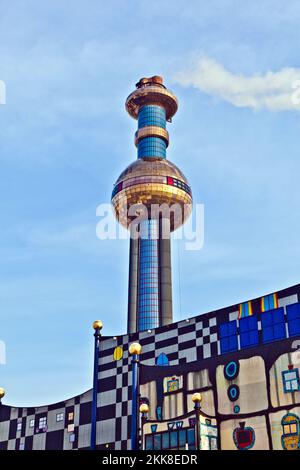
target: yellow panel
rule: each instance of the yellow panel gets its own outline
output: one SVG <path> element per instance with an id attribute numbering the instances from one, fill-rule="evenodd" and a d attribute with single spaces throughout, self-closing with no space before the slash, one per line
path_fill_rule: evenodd
<path id="1" fill-rule="evenodd" d="M 116 361 L 120 360 L 123 356 L 123 348 L 119 346 L 115 348 L 113 356 L 115 361 Z"/>

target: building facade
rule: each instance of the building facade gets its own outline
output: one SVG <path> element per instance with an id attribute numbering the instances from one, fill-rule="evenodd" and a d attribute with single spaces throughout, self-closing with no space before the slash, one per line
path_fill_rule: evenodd
<path id="1" fill-rule="evenodd" d="M 300 284 L 273 294 L 148 331 L 138 332 L 115 337 L 101 337 L 98 367 L 97 428 L 96 439 L 97 449 L 131 449 L 130 439 L 132 410 L 132 383 L 131 360 L 128 351 L 130 343 L 138 341 L 142 347 L 140 358 L 140 402 L 149 404 L 149 416 L 143 427 L 143 449 L 195 449 L 195 414 L 191 397 L 196 392 L 202 393 L 200 424 L 202 449 L 254 449 L 295 450 L 300 448 L 300 384 L 299 379 L 300 357 Z M 62 402 L 47 406 L 34 408 L 16 408 L 2 404 L 0 408 L 0 449 L 90 449 L 92 389 L 82 394 Z"/>

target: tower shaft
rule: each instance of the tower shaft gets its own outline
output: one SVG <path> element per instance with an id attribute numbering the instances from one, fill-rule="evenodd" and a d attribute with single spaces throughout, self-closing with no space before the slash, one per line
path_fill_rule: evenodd
<path id="1" fill-rule="evenodd" d="M 162 238 L 162 226 L 165 220 L 159 219 L 149 219 L 140 223 L 140 238 L 136 239 L 131 238 L 130 243 L 130 250 L 128 302 L 128 332 L 133 333 L 139 331 L 155 328 L 172 322 L 172 290 L 171 267 L 171 247 L 170 238 Z"/>

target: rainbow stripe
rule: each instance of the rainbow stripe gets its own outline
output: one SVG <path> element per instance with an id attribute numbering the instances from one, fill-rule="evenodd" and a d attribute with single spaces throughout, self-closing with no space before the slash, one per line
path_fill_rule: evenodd
<path id="1" fill-rule="evenodd" d="M 278 300 L 277 293 L 275 293 L 262 297 L 261 300 L 261 312 L 264 312 L 270 310 L 279 308 L 278 307 Z"/>
<path id="2" fill-rule="evenodd" d="M 251 301 L 247 301 L 249 302 L 245 302 L 239 305 L 239 314 L 238 319 L 250 316 L 254 315 L 253 314 L 252 305 Z"/>

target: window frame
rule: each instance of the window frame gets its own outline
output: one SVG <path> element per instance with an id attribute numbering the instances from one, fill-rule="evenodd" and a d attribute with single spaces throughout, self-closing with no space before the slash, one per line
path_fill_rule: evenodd
<path id="1" fill-rule="evenodd" d="M 60 412 L 56 414 L 56 422 L 60 422 L 64 421 L 64 412 Z"/>
<path id="2" fill-rule="evenodd" d="M 282 371 L 282 378 L 284 393 L 293 393 L 299 391 L 300 391 L 300 386 L 299 369 L 297 368 L 292 368 L 294 369 Z M 297 389 L 292 389 L 294 388 L 288 389 L 286 385 L 288 383 L 294 383 L 292 382 L 297 381 Z M 291 373 L 295 373 L 296 377 L 293 379 L 286 379 L 285 375 L 290 374 Z"/>

